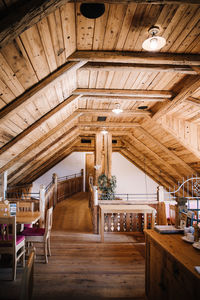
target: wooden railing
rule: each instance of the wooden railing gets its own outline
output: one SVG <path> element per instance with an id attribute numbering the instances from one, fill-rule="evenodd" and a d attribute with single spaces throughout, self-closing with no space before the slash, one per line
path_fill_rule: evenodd
<path id="1" fill-rule="evenodd" d="M 81 170 L 81 172 L 77 174 L 69 175 L 71 176 L 60 177 L 58 178 L 57 191 L 57 202 L 59 202 L 67 198 L 76 193 L 83 191 L 83 170 Z"/>

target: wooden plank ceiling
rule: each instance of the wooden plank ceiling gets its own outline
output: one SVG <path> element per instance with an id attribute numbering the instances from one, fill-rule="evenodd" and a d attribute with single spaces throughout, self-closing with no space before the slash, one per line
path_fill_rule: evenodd
<path id="1" fill-rule="evenodd" d="M 105 2 L 105 13 L 97 19 L 86 19 L 80 12 L 81 1 L 48 1 L 44 0 L 30 1 L 2 0 L 0 4 L 0 118 L 0 172 L 8 170 L 8 183 L 12 185 L 32 182 L 64 158 L 74 151 L 94 151 L 95 133 L 105 127 L 113 134 L 113 151 L 117 151 L 159 183 L 167 187 L 171 187 L 184 177 L 200 172 L 200 11 L 200 1 L 178 1 L 168 0 L 147 2 L 143 0 L 131 1 L 98 1 Z M 159 26 L 161 35 L 166 39 L 167 43 L 159 52 L 153 53 L 142 50 L 142 43 L 148 36 L 148 29 L 153 25 Z M 124 111 L 121 115 L 116 115 L 111 112 L 117 102 Z M 102 122 L 98 121 L 98 116 L 105 116 L 106 120 Z M 82 139 L 90 139 L 91 143 L 81 143 Z M 146 105 L 144 111 L 139 108 Z"/>

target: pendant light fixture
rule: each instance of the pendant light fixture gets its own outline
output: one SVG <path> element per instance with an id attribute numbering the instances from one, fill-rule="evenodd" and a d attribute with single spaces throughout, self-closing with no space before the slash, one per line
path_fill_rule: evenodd
<path id="1" fill-rule="evenodd" d="M 112 111 L 113 112 L 116 114 L 119 114 L 123 112 L 123 109 L 120 108 L 120 104 L 118 102 L 117 104 L 116 102 L 115 107 Z"/>
<path id="2" fill-rule="evenodd" d="M 148 31 L 151 36 L 143 42 L 142 47 L 144 50 L 151 51 L 157 51 L 161 49 L 161 48 L 165 46 L 166 42 L 165 38 L 156 35 L 158 34 L 160 30 L 158 26 L 154 26 L 150 28 L 149 31 Z"/>

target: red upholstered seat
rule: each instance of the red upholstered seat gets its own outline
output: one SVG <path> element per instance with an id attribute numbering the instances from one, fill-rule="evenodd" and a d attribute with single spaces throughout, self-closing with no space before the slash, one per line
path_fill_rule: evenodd
<path id="1" fill-rule="evenodd" d="M 25 236 L 23 235 L 17 235 L 16 238 L 16 245 L 18 245 L 23 241 L 25 240 Z M 9 236 L 8 240 L 11 241 L 12 240 L 12 236 Z M 2 241 L 2 236 L 0 236 L 0 241 Z M 6 246 L 4 245 L 6 244 L 2 245 L 2 246 Z"/>
<path id="2" fill-rule="evenodd" d="M 45 232 L 45 229 L 43 228 L 27 228 L 23 230 L 22 233 L 24 236 L 43 236 Z"/>
<path id="3" fill-rule="evenodd" d="M 28 228 L 32 228 L 32 224 L 24 224 L 24 229 Z"/>

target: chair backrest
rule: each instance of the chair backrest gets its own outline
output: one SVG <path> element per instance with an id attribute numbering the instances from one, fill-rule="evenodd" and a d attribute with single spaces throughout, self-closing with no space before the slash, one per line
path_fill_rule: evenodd
<path id="1" fill-rule="evenodd" d="M 20 211 L 32 211 L 33 213 L 34 209 L 34 203 L 32 202 L 18 201 L 17 204 L 17 209 L 18 213 Z"/>
<path id="2" fill-rule="evenodd" d="M 4 254 L 9 254 L 9 253 L 14 255 L 16 251 L 16 216 L 11 216 L 9 217 L 0 217 L 0 252 L 1 254 L 6 253 Z"/>
<path id="3" fill-rule="evenodd" d="M 46 214 L 46 218 L 45 231 L 45 236 L 51 235 L 50 234 L 52 228 L 53 214 L 53 207 L 52 207 L 48 209 Z"/>
<path id="4" fill-rule="evenodd" d="M 35 253 L 35 249 L 33 249 L 30 254 L 26 265 L 25 268 L 22 278 L 22 282 L 20 296 L 20 300 L 30 300 L 32 296 L 33 289 L 34 273 L 34 263 Z"/>

